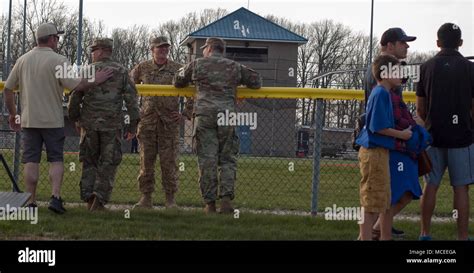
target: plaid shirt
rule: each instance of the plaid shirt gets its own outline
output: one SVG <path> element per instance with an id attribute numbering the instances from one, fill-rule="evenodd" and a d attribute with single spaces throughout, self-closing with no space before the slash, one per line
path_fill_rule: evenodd
<path id="1" fill-rule="evenodd" d="M 395 122 L 395 130 L 403 130 L 411 126 L 413 127 L 417 125 L 411 114 L 408 110 L 407 106 L 403 100 L 401 87 L 390 91 L 393 109 L 393 114 Z M 416 153 L 407 151 L 406 146 L 406 141 L 399 139 L 395 139 L 395 150 L 401 152 L 408 153 L 412 158 L 416 158 Z"/>

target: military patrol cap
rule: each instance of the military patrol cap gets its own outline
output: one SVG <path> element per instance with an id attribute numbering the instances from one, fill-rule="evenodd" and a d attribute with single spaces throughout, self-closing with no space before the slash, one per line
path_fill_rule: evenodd
<path id="1" fill-rule="evenodd" d="M 97 38 L 95 39 L 94 39 L 92 44 L 89 47 L 89 49 L 100 48 L 113 48 L 113 40 L 109 38 Z"/>
<path id="2" fill-rule="evenodd" d="M 170 46 L 171 44 L 169 42 L 167 37 L 163 36 L 158 36 L 160 37 L 155 37 L 150 39 L 150 48 L 159 47 L 165 45 Z"/>
<path id="3" fill-rule="evenodd" d="M 206 43 L 200 48 L 202 49 L 206 48 L 208 46 L 221 47 L 223 50 L 225 47 L 225 41 L 223 39 L 214 37 L 211 37 L 206 39 Z"/>
<path id="4" fill-rule="evenodd" d="M 38 28 L 36 32 L 36 37 L 38 38 L 45 37 L 51 35 L 57 35 L 64 34 L 64 31 L 58 31 L 55 25 L 51 23 L 42 23 Z"/>

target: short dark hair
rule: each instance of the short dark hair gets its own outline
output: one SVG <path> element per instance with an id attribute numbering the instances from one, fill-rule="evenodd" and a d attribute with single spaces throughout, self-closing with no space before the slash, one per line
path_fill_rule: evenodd
<path id="1" fill-rule="evenodd" d="M 437 36 L 439 41 L 442 48 L 452 48 L 450 49 L 458 48 L 461 40 L 461 29 L 456 24 L 450 23 L 444 23 L 439 29 L 437 33 Z"/>
<path id="2" fill-rule="evenodd" d="M 372 73 L 374 78 L 378 81 L 385 79 L 381 77 L 382 68 L 384 67 L 388 67 L 391 63 L 392 66 L 399 64 L 400 62 L 397 58 L 391 55 L 379 55 L 374 61 L 372 64 Z"/>
<path id="3" fill-rule="evenodd" d="M 209 45 L 209 46 L 211 50 L 212 51 L 216 51 L 222 53 L 224 53 L 225 49 L 225 47 L 219 44 L 211 44 L 213 45 Z"/>
<path id="4" fill-rule="evenodd" d="M 38 37 L 37 39 L 37 43 L 40 44 L 47 44 L 49 40 L 50 36 L 48 35 L 49 36 Z"/>

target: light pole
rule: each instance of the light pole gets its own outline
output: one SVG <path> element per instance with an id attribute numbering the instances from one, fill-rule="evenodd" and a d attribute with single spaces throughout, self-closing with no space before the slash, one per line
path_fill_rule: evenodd
<path id="1" fill-rule="evenodd" d="M 368 65 L 370 65 L 372 61 L 372 55 L 373 47 L 372 49 L 373 39 L 373 24 L 374 6 L 374 0 L 371 0 L 371 14 L 370 31 L 370 35 L 369 48 L 369 52 Z"/>
<path id="2" fill-rule="evenodd" d="M 83 17 L 83 0 L 79 0 L 79 14 L 78 31 L 77 44 L 78 42 L 77 49 L 77 58 L 76 63 L 78 66 L 81 65 L 82 53 L 82 37 Z"/>

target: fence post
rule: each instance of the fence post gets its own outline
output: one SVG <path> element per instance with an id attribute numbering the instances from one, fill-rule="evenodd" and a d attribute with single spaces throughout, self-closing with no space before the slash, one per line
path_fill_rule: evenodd
<path id="1" fill-rule="evenodd" d="M 311 213 L 313 216 L 317 216 L 318 202 L 318 193 L 320 181 L 321 142 L 323 129 L 323 119 L 324 115 L 323 110 L 323 99 L 316 99 L 316 109 L 313 119 L 315 124 L 315 128 L 313 142 L 313 167 L 312 188 Z"/>

